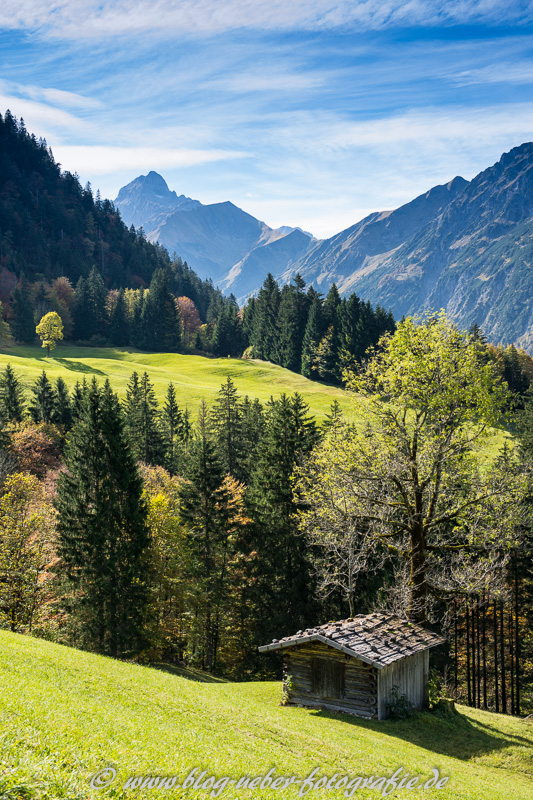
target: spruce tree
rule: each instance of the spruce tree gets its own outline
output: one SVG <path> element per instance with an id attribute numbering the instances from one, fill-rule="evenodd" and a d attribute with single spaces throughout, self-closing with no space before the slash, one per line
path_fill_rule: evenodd
<path id="1" fill-rule="evenodd" d="M 78 419 L 81 415 L 83 407 L 84 399 L 88 391 L 88 388 L 85 377 L 81 385 L 78 380 L 76 383 L 72 395 L 71 408 L 72 420 L 74 421 Z"/>
<path id="2" fill-rule="evenodd" d="M 309 378 L 316 377 L 317 373 L 314 361 L 317 347 L 324 333 L 325 322 L 323 312 L 323 302 L 319 293 L 310 287 L 308 294 L 308 299 L 310 296 L 310 306 L 302 343 L 301 374 Z"/>
<path id="3" fill-rule="evenodd" d="M 58 548 L 71 592 L 70 609 L 78 625 L 80 642 L 85 648 L 116 657 L 131 656 L 139 652 L 144 643 L 147 602 L 146 578 L 149 535 L 146 523 L 146 508 L 142 499 L 142 485 L 124 428 L 123 416 L 118 399 L 107 382 L 101 391 L 94 379 L 85 398 L 82 414 L 74 426 L 68 438 L 64 456 L 66 470 L 60 473 L 57 485 Z"/>
<path id="4" fill-rule="evenodd" d="M 241 356 L 244 349 L 245 343 L 242 331 L 242 327 L 238 317 L 238 309 L 234 303 L 228 302 L 221 312 L 215 325 L 211 342 L 211 351 L 216 355 L 223 357 L 228 355 L 236 357 Z"/>
<path id="5" fill-rule="evenodd" d="M 35 423 L 48 423 L 53 421 L 56 399 L 54 390 L 44 370 L 42 374 L 37 378 L 31 389 L 33 396 L 30 402 L 29 409 L 30 416 Z"/>
<path id="6" fill-rule="evenodd" d="M 190 449 L 186 474 L 187 481 L 181 491 L 181 517 L 189 529 L 192 576 L 201 591 L 204 601 L 200 612 L 202 619 L 202 641 L 200 645 L 203 664 L 209 671 L 216 667 L 218 632 L 217 622 L 224 602 L 226 569 L 230 545 L 227 521 L 228 515 L 229 493 L 224 483 L 224 470 L 210 433 L 209 416 L 206 404 L 202 401 L 196 433 Z"/>
<path id="7" fill-rule="evenodd" d="M 255 622 L 259 638 L 276 635 L 276 631 L 287 631 L 296 626 L 304 627 L 312 621 L 314 613 L 313 585 L 305 541 L 297 533 L 297 506 L 293 491 L 293 474 L 297 466 L 311 450 L 317 439 L 316 427 L 301 396 L 290 398 L 284 394 L 277 400 L 269 402 L 266 417 L 266 426 L 259 450 L 256 469 L 253 476 L 249 499 L 255 523 L 255 537 L 251 544 L 255 552 L 253 582 L 260 599 L 261 617 Z"/>
<path id="8" fill-rule="evenodd" d="M 277 324 L 279 335 L 276 362 L 282 366 L 295 372 L 300 371 L 302 359 L 302 342 L 305 334 L 308 312 L 308 298 L 304 292 L 305 282 L 298 273 L 294 279 L 294 283 L 289 286 L 284 286 L 281 295 Z"/>
<path id="9" fill-rule="evenodd" d="M 59 376 L 56 381 L 54 409 L 52 418 L 53 422 L 59 426 L 65 431 L 69 431 L 72 425 L 72 411 L 71 402 L 67 387 L 63 379 Z"/>
<path id="10" fill-rule="evenodd" d="M 162 464 L 164 460 L 164 446 L 162 433 L 160 427 L 159 410 L 153 387 L 146 371 L 140 379 L 135 371 L 131 377 L 127 387 L 125 408 L 127 429 L 129 434 L 132 450 L 136 459 L 151 464 Z"/>
<path id="11" fill-rule="evenodd" d="M 253 326 L 250 338 L 250 343 L 253 347 L 255 357 L 265 360 L 275 360 L 277 353 L 278 330 L 277 322 L 280 299 L 279 286 L 270 272 L 260 290 L 254 307 Z"/>
<path id="12" fill-rule="evenodd" d="M 214 435 L 218 445 L 219 451 L 224 469 L 239 480 L 244 480 L 242 465 L 244 454 L 244 446 L 241 427 L 242 421 L 241 407 L 237 390 L 230 377 L 228 376 L 225 383 L 220 388 L 211 413 L 211 418 Z"/>
<path id="13" fill-rule="evenodd" d="M 118 347 L 125 347 L 129 342 L 129 329 L 125 299 L 124 290 L 121 288 L 118 294 L 116 302 L 111 315 L 109 329 L 109 340 L 111 345 Z"/>
<path id="14" fill-rule="evenodd" d="M 172 474 L 176 474 L 178 465 L 179 455 L 179 445 L 182 439 L 183 429 L 183 416 L 176 400 L 176 391 L 171 381 L 168 385 L 166 398 L 161 415 L 162 433 L 165 452 L 164 459 L 164 465 Z"/>
<path id="15" fill-rule="evenodd" d="M 5 423 L 20 423 L 24 416 L 25 405 L 24 400 L 24 393 L 17 377 L 9 362 L 0 376 L 0 419 Z"/>
<path id="16" fill-rule="evenodd" d="M 181 341 L 181 327 L 179 313 L 173 296 L 170 291 L 170 284 L 168 270 L 160 268 L 154 271 L 147 296 L 142 311 L 143 344 L 145 348 L 150 350 L 168 352 L 176 352 L 179 348 Z"/>

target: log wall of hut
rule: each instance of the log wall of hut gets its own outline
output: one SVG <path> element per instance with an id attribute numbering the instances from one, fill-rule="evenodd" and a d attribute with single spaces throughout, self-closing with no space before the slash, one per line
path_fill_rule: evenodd
<path id="1" fill-rule="evenodd" d="M 291 702 L 313 707 L 324 707 L 336 711 L 342 711 L 370 718 L 378 718 L 378 671 L 359 659 L 345 654 L 341 651 L 318 642 L 311 643 L 284 649 L 284 673 L 291 678 L 291 686 L 288 692 L 288 698 Z"/>

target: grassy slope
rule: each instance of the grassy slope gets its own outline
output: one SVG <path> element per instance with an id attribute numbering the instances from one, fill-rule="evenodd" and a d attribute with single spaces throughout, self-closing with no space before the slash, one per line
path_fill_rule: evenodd
<path id="1" fill-rule="evenodd" d="M 313 415 L 320 417 L 327 413 L 335 397 L 342 403 L 346 396 L 341 389 L 322 385 L 268 362 L 224 358 L 214 359 L 201 356 L 145 353 L 109 348 L 86 348 L 59 345 L 48 359 L 42 348 L 35 346 L 20 346 L 0 350 L 0 369 L 10 362 L 26 387 L 30 386 L 44 369 L 53 381 L 60 375 L 71 389 L 77 380 L 97 378 L 101 382 L 108 376 L 114 389 L 121 395 L 125 394 L 127 381 L 133 371 L 149 373 L 159 400 L 163 400 L 169 380 L 175 384 L 179 405 L 186 406 L 195 413 L 202 398 L 210 405 L 221 385 L 229 374 L 242 396 L 247 395 L 264 403 L 282 393 L 300 392 L 309 404 Z"/>
<path id="2" fill-rule="evenodd" d="M 352 416 L 349 395 L 339 388 L 318 383 L 269 362 L 175 354 L 147 353 L 109 348 L 84 348 L 60 344 L 48 359 L 40 346 L 18 346 L 0 350 L 0 371 L 10 362 L 27 390 L 44 369 L 53 381 L 60 375 L 71 390 L 77 380 L 91 380 L 93 376 L 101 382 L 108 377 L 114 390 L 121 396 L 125 395 L 127 382 L 132 372 L 148 372 L 160 402 L 164 401 L 168 382 L 172 381 L 176 388 L 178 403 L 181 407 L 187 406 L 194 416 L 203 397 L 210 405 L 229 374 L 240 395 L 258 399 L 263 403 L 283 393 L 291 394 L 298 391 L 309 405 L 311 413 L 320 421 L 329 411 L 335 397 L 348 417 Z M 496 455 L 508 435 L 498 429 L 484 449 L 491 459 Z"/>
<path id="3" fill-rule="evenodd" d="M 461 707 L 459 714 L 445 720 L 424 712 L 405 722 L 371 722 L 345 716 L 280 705 L 279 683 L 251 683 L 201 682 L 176 675 L 100 657 L 0 630 L 0 762 L 10 777 L 0 778 L 0 799 L 15 800 L 27 796 L 7 789 L 13 783 L 37 787 L 30 797 L 79 799 L 118 797 L 209 797 L 208 793 L 147 790 L 124 794 L 107 789 L 97 792 L 89 789 L 89 775 L 111 763 L 118 769 L 117 787 L 131 774 L 186 775 L 195 765 L 218 777 L 266 774 L 274 766 L 277 774 L 305 776 L 317 765 L 323 774 L 388 775 L 401 766 L 412 774 L 427 776 L 433 766 L 451 778 L 445 790 L 395 791 L 388 797 L 433 797 L 462 800 L 524 800 L 533 796 L 533 725 L 518 720 Z M 280 791 L 238 791 L 228 788 L 220 797 L 296 798 L 297 789 Z M 308 797 L 343 797 L 342 791 L 316 791 Z M 360 789 L 354 797 L 380 798 L 380 791 Z"/>

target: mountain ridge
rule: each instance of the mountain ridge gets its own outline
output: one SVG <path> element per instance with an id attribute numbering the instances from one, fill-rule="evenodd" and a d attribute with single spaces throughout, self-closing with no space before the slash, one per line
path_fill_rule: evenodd
<path id="1" fill-rule="evenodd" d="M 458 176 L 427 191 L 396 209 L 375 212 L 326 240 L 296 238 L 286 226 L 275 230 L 228 202 L 191 208 L 177 206 L 150 229 L 149 238 L 168 247 L 169 240 L 179 238 L 179 251 L 200 274 L 208 275 L 227 292 L 232 291 L 242 303 L 259 289 L 269 271 L 282 283 L 288 283 L 298 273 L 318 290 L 326 293 L 334 281 L 342 295 L 352 292 L 392 310 L 396 317 L 443 307 L 459 326 L 468 327 L 475 322 L 497 343 L 514 343 L 533 350 L 533 142 L 526 142 L 503 154 L 499 160 L 468 181 Z M 216 231 L 213 220 L 199 232 L 193 229 L 194 214 L 202 219 L 225 206 L 227 219 L 218 218 Z M 244 237 L 238 227 L 245 218 L 254 228 Z M 217 259 L 209 258 L 209 246 L 219 252 Z"/>

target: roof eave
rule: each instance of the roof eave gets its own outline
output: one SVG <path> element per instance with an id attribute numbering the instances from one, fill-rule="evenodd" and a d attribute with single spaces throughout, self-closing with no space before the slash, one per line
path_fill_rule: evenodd
<path id="1" fill-rule="evenodd" d="M 312 634 L 308 636 L 304 636 L 284 642 L 273 643 L 269 645 L 262 646 L 258 648 L 259 652 L 266 652 L 276 650 L 283 649 L 297 645 L 314 641 L 318 641 L 334 648 L 354 658 L 357 658 L 375 668 L 381 670 L 385 666 L 373 661 L 366 656 L 358 653 L 353 650 L 342 645 L 330 639 L 319 634 Z"/>

